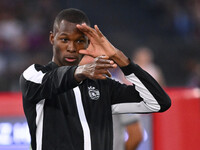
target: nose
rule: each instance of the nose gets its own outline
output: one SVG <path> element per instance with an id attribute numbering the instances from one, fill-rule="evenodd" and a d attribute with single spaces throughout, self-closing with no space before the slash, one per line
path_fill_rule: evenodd
<path id="1" fill-rule="evenodd" d="M 68 42 L 67 51 L 70 52 L 76 52 L 76 49 L 74 44 L 71 40 L 71 42 Z"/>

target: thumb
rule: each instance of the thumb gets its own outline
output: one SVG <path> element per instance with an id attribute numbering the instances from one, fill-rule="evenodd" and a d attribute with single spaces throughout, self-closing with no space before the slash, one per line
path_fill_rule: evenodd
<path id="1" fill-rule="evenodd" d="M 80 54 L 89 55 L 89 52 L 86 50 L 79 50 L 79 52 Z"/>

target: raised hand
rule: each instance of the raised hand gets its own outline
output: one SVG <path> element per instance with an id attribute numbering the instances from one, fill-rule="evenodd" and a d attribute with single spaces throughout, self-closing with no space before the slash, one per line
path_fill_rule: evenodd
<path id="1" fill-rule="evenodd" d="M 106 37 L 102 34 L 97 25 L 96 24 L 93 29 L 85 24 L 85 23 L 80 25 L 78 23 L 77 28 L 82 32 L 89 38 L 90 42 L 90 43 L 87 49 L 85 50 L 79 50 L 79 53 L 87 55 L 89 55 L 95 58 L 96 57 L 104 55 L 108 56 L 109 58 L 115 55 L 116 53 L 116 48 L 108 41 Z"/>
<path id="2" fill-rule="evenodd" d="M 94 79 L 106 79 L 106 76 L 111 77 L 111 75 L 108 69 L 112 68 L 116 68 L 117 67 L 117 63 L 116 65 L 113 60 L 111 60 L 107 59 L 110 58 L 107 56 L 98 56 L 100 57 L 96 57 L 93 62 L 84 65 L 78 66 L 75 72 L 74 76 L 77 81 L 80 82 L 87 78 Z"/>

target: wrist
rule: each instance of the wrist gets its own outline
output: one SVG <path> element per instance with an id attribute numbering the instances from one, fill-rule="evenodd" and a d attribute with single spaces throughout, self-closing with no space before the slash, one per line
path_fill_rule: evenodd
<path id="1" fill-rule="evenodd" d="M 130 63 L 130 59 L 129 61 L 128 57 L 125 56 L 123 52 L 117 49 L 116 50 L 115 54 L 110 57 L 110 59 L 111 59 L 116 63 L 120 66 L 118 67 L 123 67 L 129 65 Z"/>
<path id="2" fill-rule="evenodd" d="M 74 77 L 77 82 L 79 83 L 86 79 L 86 78 L 83 72 L 84 65 L 80 66 L 78 66 L 75 71 L 74 73 Z"/>
<path id="3" fill-rule="evenodd" d="M 114 47 L 113 53 L 108 57 L 111 59 L 115 58 L 116 56 L 117 58 L 117 54 L 119 50 L 115 48 Z"/>

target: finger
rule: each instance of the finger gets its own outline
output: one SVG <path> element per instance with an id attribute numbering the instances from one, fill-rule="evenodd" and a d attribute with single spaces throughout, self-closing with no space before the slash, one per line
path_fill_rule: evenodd
<path id="1" fill-rule="evenodd" d="M 88 29 L 83 26 L 85 24 L 77 24 L 76 27 L 83 32 L 86 32 L 87 30 Z"/>
<path id="2" fill-rule="evenodd" d="M 82 32 L 90 39 L 92 38 L 91 34 L 88 32 L 87 28 L 86 28 L 83 26 L 79 24 L 77 24 L 76 27 Z"/>
<path id="3" fill-rule="evenodd" d="M 79 52 L 78 50 L 79 54 L 89 55 L 89 52 L 86 50 L 79 50 Z"/>
<path id="4" fill-rule="evenodd" d="M 112 64 L 111 60 L 104 58 L 105 59 L 99 58 L 97 60 L 96 58 L 96 63 L 101 64 Z"/>
<path id="5" fill-rule="evenodd" d="M 98 64 L 96 67 L 96 69 L 108 69 L 115 68 L 115 66 L 111 64 Z"/>
<path id="6" fill-rule="evenodd" d="M 98 79 L 103 80 L 107 79 L 106 75 L 104 74 L 100 74 L 102 75 L 98 75 L 94 78 Z"/>
<path id="7" fill-rule="evenodd" d="M 85 24 L 82 24 L 82 25 L 85 29 L 87 32 L 95 34 L 93 33 L 96 33 L 96 30 L 93 28 Z"/>
<path id="8" fill-rule="evenodd" d="M 78 25 L 77 24 L 77 28 L 82 32 L 90 39 L 92 38 L 91 34 L 84 28 L 82 26 Z"/>
<path id="9" fill-rule="evenodd" d="M 113 68 L 117 68 L 117 64 L 115 62 L 112 66 Z"/>
<path id="10" fill-rule="evenodd" d="M 82 25 L 78 24 L 77 25 L 76 27 L 85 34 L 89 36 L 94 36 L 96 32 L 95 29 L 94 29 L 90 27 L 85 24 L 80 24 Z"/>
<path id="11" fill-rule="evenodd" d="M 106 77 L 104 78 L 108 77 L 111 77 L 112 76 L 110 72 L 107 70 L 102 71 L 102 74 L 98 76 Z"/>
<path id="12" fill-rule="evenodd" d="M 106 55 L 102 55 L 96 58 L 100 59 L 108 59 L 110 58 Z"/>
<path id="13" fill-rule="evenodd" d="M 116 68 L 117 66 L 117 65 L 113 60 L 109 60 L 109 57 L 105 55 L 101 55 L 103 56 L 100 56 L 96 58 L 95 57 L 95 61 L 99 62 L 97 63 L 111 64 L 112 66 L 112 68 Z"/>
<path id="14" fill-rule="evenodd" d="M 108 69 L 106 74 L 108 77 L 112 77 L 112 76 L 109 70 Z"/>
<path id="15" fill-rule="evenodd" d="M 94 26 L 94 27 L 97 33 L 100 37 L 103 37 L 104 36 L 97 25 Z"/>
<path id="16" fill-rule="evenodd" d="M 98 77 L 100 78 L 98 79 L 105 80 L 106 78 L 106 76 L 102 75 Z"/>
<path id="17" fill-rule="evenodd" d="M 100 56 L 102 57 L 98 57 L 97 60 L 96 58 L 97 62 L 103 63 L 114 64 L 114 61 L 109 59 L 109 57 L 107 56 Z"/>

